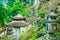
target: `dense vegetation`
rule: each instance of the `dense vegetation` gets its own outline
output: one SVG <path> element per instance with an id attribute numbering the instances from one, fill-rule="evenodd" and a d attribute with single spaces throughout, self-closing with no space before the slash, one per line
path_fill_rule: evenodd
<path id="1" fill-rule="evenodd" d="M 32 24 L 31 25 L 30 29 L 29 29 L 20 35 L 20 40 L 37 40 L 37 38 L 38 38 L 43 35 L 39 35 L 42 31 L 42 33 L 46 32 L 46 27 L 44 22 L 46 22 L 42 20 L 45 19 L 46 15 L 50 14 L 51 10 L 53 10 L 53 12 L 57 11 L 57 13 L 60 13 L 60 10 L 58 10 L 56 9 L 58 5 L 58 2 L 57 0 L 54 2 L 57 2 L 55 5 L 51 0 L 50 3 L 51 2 L 52 5 L 51 5 L 48 3 L 49 1 L 45 0 L 44 2 L 44 0 L 39 3 L 38 4 L 38 9 L 37 6 L 34 6 L 33 1 L 32 0 L 28 2 L 24 1 L 19 2 L 21 1 L 18 2 L 17 0 L 16 2 L 11 0 L 9 0 L 7 6 L 4 6 L 3 3 L 0 3 L 0 24 L 3 28 L 4 27 L 7 25 L 4 23 L 10 23 L 12 21 L 11 16 L 16 16 L 14 15 L 20 14 L 28 18 L 35 17 L 40 17 L 40 21 L 39 19 L 36 23 Z M 53 34 L 56 36 L 60 36 L 60 32 L 57 32 Z M 3 40 L 9 40 L 11 38 L 5 37 L 5 39 Z M 35 9 L 36 7 L 37 9 Z M 53 1 L 54 1 L 55 0 L 53 0 Z M 24 3 L 25 3 L 25 4 L 24 5 Z M 55 6 L 56 6 L 56 7 L 55 8 Z M 59 15 L 59 17 L 60 17 L 60 16 Z M 54 5 L 53 5 L 53 4 L 54 4 Z"/>

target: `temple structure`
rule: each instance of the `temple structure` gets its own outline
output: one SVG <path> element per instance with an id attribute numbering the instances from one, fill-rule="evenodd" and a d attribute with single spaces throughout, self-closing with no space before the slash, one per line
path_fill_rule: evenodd
<path id="1" fill-rule="evenodd" d="M 12 37 L 11 35 L 16 35 L 16 37 L 17 35 L 16 40 L 19 40 L 20 31 L 20 27 L 24 27 L 28 25 L 28 24 L 25 20 L 27 19 L 19 14 L 13 17 L 10 17 L 14 20 L 12 22 L 8 24 L 7 33 L 7 35 L 10 35 Z M 13 39 L 12 38 L 12 40 L 13 40 Z"/>
<path id="2" fill-rule="evenodd" d="M 14 20 L 13 21 L 5 25 L 9 26 L 7 28 L 7 35 L 10 35 L 12 37 L 11 35 L 15 35 L 13 34 L 17 35 L 16 39 L 17 37 L 17 40 L 19 40 L 20 31 L 21 27 L 22 29 L 26 27 L 28 27 L 29 24 L 31 24 L 36 21 L 40 19 L 39 17 L 37 18 L 28 18 L 21 16 L 23 15 L 17 14 L 17 15 L 13 17 L 12 16 L 10 17 Z"/>

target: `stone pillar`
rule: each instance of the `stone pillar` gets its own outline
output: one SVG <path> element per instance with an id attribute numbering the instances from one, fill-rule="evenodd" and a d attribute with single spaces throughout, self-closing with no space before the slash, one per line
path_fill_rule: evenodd
<path id="1" fill-rule="evenodd" d="M 54 31 L 52 29 L 52 24 L 50 23 L 48 23 L 48 32 Z M 51 20 L 50 16 L 48 19 L 49 20 Z"/>
<path id="2" fill-rule="evenodd" d="M 35 17 L 38 16 L 38 12 L 39 4 L 40 3 L 39 0 L 35 0 L 34 4 L 35 10 Z"/>
<path id="3" fill-rule="evenodd" d="M 20 28 L 14 28 L 14 35 L 16 35 L 16 39 L 19 40 L 20 36 Z"/>

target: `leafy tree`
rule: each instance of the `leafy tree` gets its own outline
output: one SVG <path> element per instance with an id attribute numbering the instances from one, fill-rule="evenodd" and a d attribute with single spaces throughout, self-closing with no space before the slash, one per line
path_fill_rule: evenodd
<path id="1" fill-rule="evenodd" d="M 3 7 L 5 6 L 1 3 L 0 4 L 0 11 L 1 9 L 0 13 L 0 17 L 1 21 L 0 19 L 0 25 L 5 26 L 5 22 L 11 22 L 12 20 L 10 17 L 11 15 L 14 16 L 18 14 L 19 13 L 24 16 L 26 17 L 30 17 L 30 15 L 28 11 L 24 5 L 22 4 L 24 3 L 16 2 L 15 2 L 11 8 L 8 4 L 7 7 Z"/>
<path id="2" fill-rule="evenodd" d="M 5 25 L 4 21 L 6 17 L 6 10 L 3 5 L 4 4 L 0 3 L 0 20 L 1 18 L 0 23 L 3 27 Z"/>
<path id="3" fill-rule="evenodd" d="M 9 6 L 13 6 L 13 2 L 14 4 L 15 0 L 8 0 L 8 3 L 7 3 Z"/>
<path id="4" fill-rule="evenodd" d="M 12 7 L 10 11 L 10 15 L 14 16 L 19 13 L 24 16 L 29 17 L 30 14 L 29 13 L 27 9 L 23 4 L 24 3 L 16 2 L 15 2 Z"/>

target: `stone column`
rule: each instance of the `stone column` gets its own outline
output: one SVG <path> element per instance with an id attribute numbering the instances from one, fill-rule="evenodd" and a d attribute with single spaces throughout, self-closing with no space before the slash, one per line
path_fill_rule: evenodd
<path id="1" fill-rule="evenodd" d="M 40 3 L 39 0 L 35 0 L 34 4 L 35 10 L 34 8 L 35 12 L 35 16 L 38 16 L 38 12 L 39 4 Z"/>

